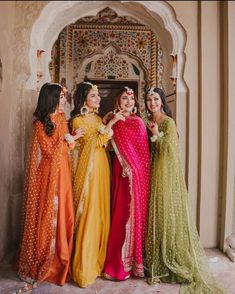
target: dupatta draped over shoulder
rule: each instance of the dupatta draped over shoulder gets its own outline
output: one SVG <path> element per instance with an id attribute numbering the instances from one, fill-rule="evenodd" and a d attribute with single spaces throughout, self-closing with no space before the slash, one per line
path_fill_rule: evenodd
<path id="1" fill-rule="evenodd" d="M 166 282 L 183 284 L 181 288 L 181 293 L 190 294 L 198 293 L 203 294 L 212 294 L 224 293 L 211 274 L 204 251 L 201 245 L 196 227 L 190 215 L 188 200 L 188 194 L 180 159 L 177 132 L 174 120 L 168 117 L 159 123 L 159 131 L 162 135 L 152 144 L 151 179 L 151 189 L 149 198 L 148 217 L 148 225 L 146 241 L 146 266 L 148 269 L 148 273 L 152 280 L 159 278 Z"/>
<path id="2" fill-rule="evenodd" d="M 60 167 L 63 149 L 64 140 L 64 136 L 68 131 L 64 114 L 58 113 L 51 118 L 55 125 L 55 133 L 50 137 L 46 135 L 42 123 L 38 121 L 34 122 L 34 128 L 26 171 L 23 208 L 23 221 L 22 240 L 20 245 L 17 264 L 19 276 L 28 282 L 41 281 L 45 279 L 47 275 L 55 253 L 55 249 L 58 203 L 57 179 Z"/>
<path id="3" fill-rule="evenodd" d="M 105 126 L 103 124 L 101 119 L 98 115 L 94 114 L 89 114 L 85 116 L 81 115 L 75 118 L 73 122 L 73 130 L 82 127 L 86 129 L 86 133 L 83 137 L 79 139 L 72 153 L 73 185 L 74 199 L 75 221 L 75 232 L 79 222 L 80 217 L 83 212 L 85 199 L 90 182 L 90 175 L 92 174 L 94 163 L 95 157 L 95 153 L 97 149 L 101 149 L 105 152 L 104 148 L 110 139 L 112 135 L 112 131 L 108 132 L 103 131 Z"/>
<path id="4" fill-rule="evenodd" d="M 130 117 L 126 117 L 126 121 L 118 121 L 113 128 L 114 133 L 112 141 L 112 144 L 119 161 L 122 167 L 122 177 L 128 177 L 129 181 L 130 203 L 125 204 L 129 207 L 129 216 L 125 228 L 125 234 L 124 243 L 122 247 L 122 260 L 124 269 L 127 273 L 131 269 L 136 276 L 143 276 L 143 252 L 146 218 L 147 198 L 149 186 L 150 164 L 150 158 L 147 134 L 145 126 L 140 117 L 131 115 Z"/>
<path id="5" fill-rule="evenodd" d="M 106 131 L 101 119 L 96 113 L 89 113 L 87 114 L 78 116 L 73 119 L 73 130 L 83 127 L 86 130 L 84 136 L 78 139 L 73 154 L 73 188 L 75 216 L 75 229 L 74 236 L 75 242 L 73 263 L 72 264 L 73 279 L 81 287 L 85 287 L 94 282 L 97 276 L 101 275 L 106 254 L 106 250 L 109 232 L 110 220 L 110 169 L 105 147 L 112 135 L 112 131 Z"/>

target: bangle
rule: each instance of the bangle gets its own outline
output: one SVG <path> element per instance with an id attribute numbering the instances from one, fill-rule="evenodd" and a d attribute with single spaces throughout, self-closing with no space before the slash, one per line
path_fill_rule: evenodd
<path id="1" fill-rule="evenodd" d="M 74 139 L 73 136 L 68 133 L 64 135 L 64 139 L 66 140 L 68 144 L 70 144 L 74 143 Z"/>
<path id="2" fill-rule="evenodd" d="M 151 137 L 150 138 L 151 142 L 155 142 L 158 138 L 162 138 L 164 135 L 164 131 L 163 133 L 162 131 L 157 134 L 159 135 L 154 135 Z"/>

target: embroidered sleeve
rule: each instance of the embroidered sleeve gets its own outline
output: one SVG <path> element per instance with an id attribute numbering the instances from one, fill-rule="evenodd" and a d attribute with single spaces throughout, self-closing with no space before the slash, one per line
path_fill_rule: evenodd
<path id="1" fill-rule="evenodd" d="M 108 143 L 108 142 L 111 138 L 113 135 L 113 131 L 111 128 L 108 132 L 105 128 L 106 128 L 105 125 L 101 124 L 98 128 L 98 134 L 97 147 L 106 147 Z"/>

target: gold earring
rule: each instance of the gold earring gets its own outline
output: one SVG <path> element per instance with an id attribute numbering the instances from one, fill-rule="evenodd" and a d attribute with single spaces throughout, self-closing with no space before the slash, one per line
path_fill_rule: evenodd
<path id="1" fill-rule="evenodd" d="M 135 106 L 132 111 L 135 115 L 137 112 L 137 107 Z"/>
<path id="2" fill-rule="evenodd" d="M 82 115 L 86 115 L 89 111 L 88 107 L 84 104 L 81 108 L 80 111 L 80 112 Z"/>

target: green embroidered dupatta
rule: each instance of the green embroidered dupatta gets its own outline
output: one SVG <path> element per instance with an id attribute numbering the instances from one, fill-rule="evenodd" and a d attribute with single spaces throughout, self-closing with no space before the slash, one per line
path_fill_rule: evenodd
<path id="1" fill-rule="evenodd" d="M 173 119 L 168 117 L 159 124 L 159 130 L 163 135 L 152 144 L 151 181 L 151 188 L 149 197 L 148 212 L 148 226 L 146 240 L 146 248 L 145 264 L 150 283 L 159 280 L 170 283 L 178 283 L 182 284 L 180 293 L 191 294 L 199 293 L 207 294 L 226 293 L 222 289 L 216 282 L 210 271 L 204 251 L 200 243 L 198 233 L 195 225 L 190 216 L 188 201 L 188 194 L 179 155 L 178 138 L 175 124 Z"/>

